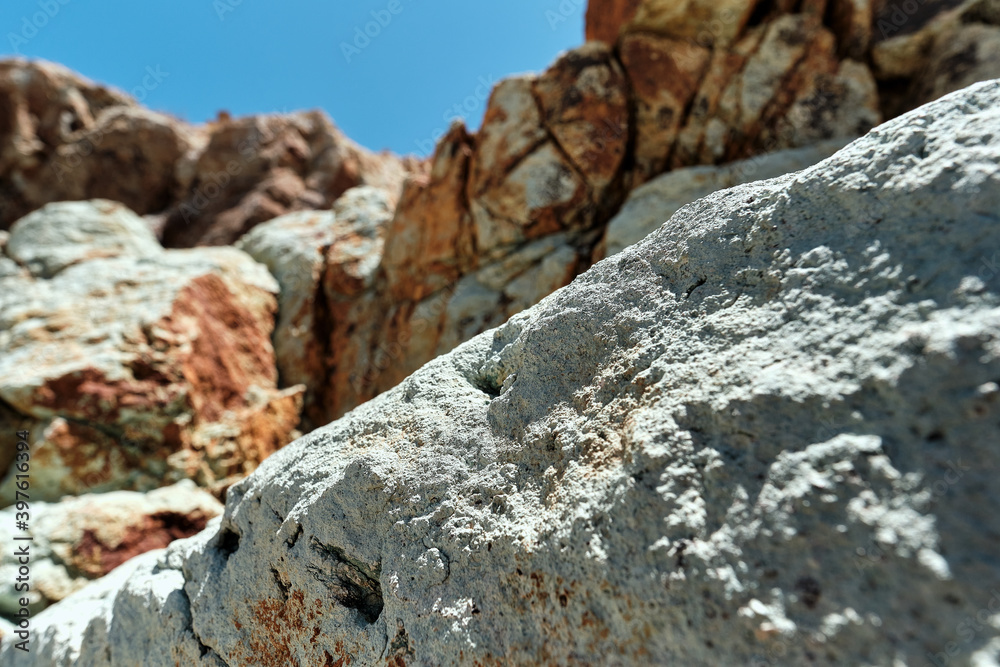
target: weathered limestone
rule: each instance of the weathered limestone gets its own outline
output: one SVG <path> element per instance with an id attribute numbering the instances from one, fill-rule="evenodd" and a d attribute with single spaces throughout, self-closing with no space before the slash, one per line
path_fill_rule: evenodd
<path id="1" fill-rule="evenodd" d="M 13 272 L 0 281 L 0 424 L 8 434 L 23 428 L 31 431 L 33 499 L 54 501 L 64 495 L 118 489 L 148 490 L 186 477 L 220 492 L 292 438 L 299 418 L 302 386 L 279 391 L 272 343 L 277 286 L 265 268 L 237 249 L 227 248 L 163 251 L 134 214 L 114 203 L 99 201 L 50 204 L 15 224 L 4 249 L 7 258 L 25 263 L 30 272 Z M 0 503 L 13 503 L 13 472 L 4 463 Z"/>
<path id="2" fill-rule="evenodd" d="M 224 517 L 197 536 L 143 556 L 35 617 L 36 653 L 23 656 L 4 638 L 0 651 L 4 664 L 288 665 L 357 664 L 917 664 L 930 659 L 989 664 L 1000 659 L 1000 632 L 988 621 L 969 634 L 959 629 L 968 617 L 994 614 L 1000 580 L 996 560 L 1000 403 L 1000 286 L 981 266 L 986 250 L 1000 244 L 1000 80 L 954 94 L 882 126 L 823 162 L 796 174 L 721 191 L 680 210 L 670 222 L 638 244 L 598 264 L 541 303 L 430 363 L 397 387 L 270 457 L 254 474 L 230 490 Z"/>

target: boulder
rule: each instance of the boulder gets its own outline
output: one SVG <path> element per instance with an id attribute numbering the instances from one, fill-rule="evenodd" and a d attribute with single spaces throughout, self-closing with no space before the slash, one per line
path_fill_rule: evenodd
<path id="1" fill-rule="evenodd" d="M 29 531 L 14 531 L 16 508 L 0 509 L 0 531 L 4 544 L 17 546 L 14 536 L 30 536 L 31 571 L 30 590 L 25 596 L 14 589 L 19 563 L 13 549 L 6 550 L 0 557 L 0 613 L 11 619 L 20 607 L 19 600 L 26 596 L 30 601 L 30 610 L 34 613 L 82 588 L 90 581 L 104 576 L 129 559 L 150 550 L 163 548 L 175 540 L 192 536 L 204 529 L 208 521 L 222 512 L 222 505 L 214 496 L 198 488 L 188 479 L 174 485 L 158 489 L 145 494 L 127 491 L 85 495 L 53 503 L 38 502 L 30 503 Z"/>
<path id="2" fill-rule="evenodd" d="M 126 256 L 139 258 L 156 256 L 163 250 L 145 221 L 122 204 L 106 200 L 96 200 L 84 202 L 65 202 L 49 204 L 22 219 L 16 226 L 16 233 L 11 233 L 4 249 L 7 256 L 39 277 L 50 278 L 69 266 L 93 259 Z"/>
<path id="3" fill-rule="evenodd" d="M 96 84 L 54 63 L 16 59 L 0 61 L 0 173 L 0 227 L 5 229 L 26 214 L 52 201 L 103 198 L 118 201 L 141 214 L 165 209 L 181 185 L 173 165 L 204 140 L 196 133 L 187 133 L 182 121 L 144 109 L 124 93 Z"/>
<path id="4" fill-rule="evenodd" d="M 537 305 L 426 365 L 399 386 L 273 455 L 252 475 L 230 489 L 224 517 L 196 536 L 142 556 L 35 617 L 34 653 L 22 654 L 5 638 L 0 646 L 3 664 L 279 665 L 320 664 L 917 664 L 926 660 L 989 664 L 1000 659 L 1000 633 L 990 621 L 1000 597 L 995 545 L 1000 531 L 997 439 L 1000 416 L 1000 293 L 994 273 L 983 270 L 984 252 L 1000 243 L 1000 80 L 957 92 L 876 129 L 825 161 L 796 174 L 721 191 L 683 208 L 663 228 L 591 269 Z"/>
<path id="5" fill-rule="evenodd" d="M 264 267 L 234 248 L 163 251 L 131 211 L 105 201 L 53 203 L 15 223 L 5 247 L 8 259 L 25 263 L 28 269 L 0 279 L 0 422 L 6 433 L 30 429 L 33 500 L 56 500 L 64 495 L 120 489 L 147 490 L 187 478 L 220 491 L 293 437 L 301 401 L 302 387 L 279 390 L 270 335 L 274 325 L 277 285 Z M 0 490 L 3 505 L 13 501 L 14 471 L 4 467 Z"/>
<path id="6" fill-rule="evenodd" d="M 269 116 L 253 116 L 240 119 L 224 119 L 207 126 L 207 146 L 190 162 L 183 165 L 190 182 L 187 190 L 169 211 L 161 214 L 163 244 L 169 247 L 231 244 L 256 225 L 292 211 L 328 209 L 339 196 L 352 187 L 366 185 L 378 187 L 389 193 L 391 205 L 395 205 L 404 179 L 410 171 L 420 170 L 414 159 L 403 160 L 387 153 L 372 154 L 346 138 L 321 111 Z"/>

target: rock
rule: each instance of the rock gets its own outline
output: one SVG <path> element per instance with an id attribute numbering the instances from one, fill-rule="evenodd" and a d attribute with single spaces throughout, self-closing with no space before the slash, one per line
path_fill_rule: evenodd
<path id="1" fill-rule="evenodd" d="M 14 224 L 6 250 L 34 266 L 34 275 L 19 274 L 3 279 L 0 294 L 0 412 L 5 432 L 31 429 L 32 499 L 54 501 L 65 495 L 121 489 L 146 490 L 187 478 L 220 491 L 292 438 L 299 414 L 302 387 L 278 390 L 271 336 L 278 287 L 265 268 L 234 248 L 163 251 L 140 228 L 134 214 L 119 206 L 98 202 L 50 205 Z M 0 483 L 2 503 L 14 502 L 12 469 Z"/>
<path id="2" fill-rule="evenodd" d="M 372 185 L 388 191 L 394 204 L 406 176 L 424 169 L 416 159 L 369 152 L 345 138 L 321 112 L 303 112 L 277 116 L 257 116 L 193 126 L 172 117 L 146 110 L 126 95 L 87 80 L 56 64 L 13 59 L 0 62 L 0 212 L 0 229 L 49 202 L 103 198 L 122 203 L 139 214 L 151 216 L 156 232 L 166 245 L 173 247 L 230 244 L 255 225 L 290 211 L 328 208 L 345 190 L 358 185 Z"/>
<path id="3" fill-rule="evenodd" d="M 0 196 L 0 225 L 4 228 L 30 211 L 52 201 L 102 197 L 119 201 L 141 212 L 163 206 L 176 185 L 172 164 L 189 148 L 176 120 L 139 108 L 127 95 L 95 84 L 56 64 L 15 59 L 0 62 Z"/>
<path id="4" fill-rule="evenodd" d="M 982 266 L 984 249 L 997 246 L 1000 191 L 1000 80 L 959 92 L 886 124 L 804 172 L 719 192 L 681 209 L 667 226 L 591 269 L 534 307 L 426 365 L 401 385 L 271 456 L 255 473 L 229 490 L 224 518 L 197 536 L 147 554 L 35 617 L 35 654 L 21 654 L 4 638 L 0 650 L 4 664 L 134 664 L 141 650 L 148 665 L 199 664 L 565 664 L 597 660 L 622 664 L 915 664 L 923 660 L 997 661 L 1000 632 L 985 622 L 974 633 L 955 629 L 995 603 L 1000 582 L 996 559 L 1000 405 L 1000 290 Z"/>
<path id="5" fill-rule="evenodd" d="M 718 78 L 733 78 L 738 90 L 764 98 L 769 89 L 739 83 L 744 59 L 760 45 L 766 52 L 769 42 L 761 42 L 758 34 L 781 24 L 778 42 L 788 39 L 800 47 L 817 38 L 788 27 L 791 19 L 810 25 L 809 31 L 822 37 L 825 65 L 814 58 L 784 63 L 784 69 L 799 68 L 800 74 L 782 76 L 781 89 L 785 97 L 813 77 L 823 90 L 807 97 L 807 108 L 823 108 L 833 117 L 860 113 L 857 120 L 869 124 L 876 108 L 886 117 L 892 117 L 975 82 L 1000 77 L 1000 38 L 997 31 L 1000 21 L 995 0 L 949 0 L 905 3 L 882 0 L 811 0 L 802 3 L 729 0 L 725 2 L 644 0 L 593 0 L 587 4 L 586 39 L 620 45 L 623 61 L 633 60 L 631 76 L 641 91 L 644 79 L 657 79 L 657 70 L 680 62 L 674 74 L 661 76 L 652 88 L 663 98 L 660 105 L 648 105 L 649 94 L 639 96 L 639 115 L 648 114 L 647 124 L 666 130 L 676 119 L 679 92 L 686 96 L 691 82 L 691 72 L 702 66 L 706 49 L 714 55 L 700 97 L 711 105 Z M 878 84 L 877 105 L 872 107 L 872 85 L 864 63 L 870 62 Z M 808 145 L 807 136 L 771 146 L 767 150 Z M 849 63 L 850 72 L 841 72 L 839 85 L 823 79 L 841 70 L 837 61 Z M 815 126 L 791 116 L 796 135 Z M 649 160 L 663 159 L 662 136 Z M 859 95 L 860 108 L 844 98 L 845 94 Z M 823 138 L 841 136 L 819 127 Z M 785 104 L 781 96 L 771 98 L 780 107 Z M 695 115 L 703 101 L 692 107 Z M 650 114 L 659 106 L 661 115 Z"/>
<path id="6" fill-rule="evenodd" d="M 267 267 L 279 284 L 279 313 L 274 339 L 277 366 L 282 384 L 286 386 L 301 384 L 309 388 L 305 398 L 305 413 L 312 416 L 325 391 L 329 391 L 325 366 L 329 354 L 327 337 L 331 317 L 338 316 L 329 311 L 334 300 L 350 303 L 356 297 L 372 287 L 375 272 L 381 259 L 386 226 L 392 215 L 391 197 L 384 191 L 367 185 L 349 190 L 338 199 L 331 211 L 290 213 L 258 226 L 239 240 L 238 247 Z"/>
<path id="7" fill-rule="evenodd" d="M 164 244 L 170 247 L 231 244 L 256 225 L 292 211 L 329 208 L 338 197 L 350 188 L 361 185 L 376 186 L 388 192 L 393 206 L 408 172 L 418 170 L 417 162 L 385 154 L 377 155 L 367 152 L 342 135 L 321 112 L 303 112 L 280 116 L 260 116 L 220 122 L 209 126 L 207 145 L 190 166 L 191 180 L 188 192 L 165 216 L 162 234 Z"/>
<path id="8" fill-rule="evenodd" d="M 384 193 L 390 219 L 378 238 L 363 236 L 324 248 L 324 239 L 302 230 L 327 225 L 328 213 L 306 214 L 283 223 L 301 230 L 268 232 L 243 245 L 288 282 L 275 338 L 282 386 L 307 384 L 305 426 L 321 425 L 398 383 L 427 361 L 529 306 L 582 271 L 605 252 L 606 228 L 631 190 L 668 171 L 723 164 L 765 154 L 856 138 L 881 120 L 975 80 L 1000 75 L 994 68 L 994 0 L 965 0 L 905 5 L 870 0 L 742 1 L 595 0 L 588 5 L 588 36 L 598 39 L 563 54 L 544 73 L 506 78 L 492 91 L 481 127 L 474 135 L 459 123 L 449 129 L 427 162 L 370 153 L 350 142 L 319 111 L 235 119 L 225 116 L 198 128 L 144 112 L 126 97 L 44 64 L 11 61 L 5 64 L 11 97 L 8 147 L 0 160 L 0 199 L 24 213 L 62 192 L 44 170 L 62 155 L 82 153 L 99 138 L 123 156 L 140 154 L 159 179 L 155 187 L 124 180 L 119 200 L 134 206 L 166 246 L 231 244 L 258 225 L 292 212 L 327 211 L 356 187 L 371 186 Z M 116 169 L 80 166 L 73 171 L 71 199 L 92 196 Z M 0 276 L 23 274 L 18 264 L 0 258 Z M 133 128 L 143 145 L 133 150 L 127 128 Z M 46 107 L 35 99 L 61 99 Z"/>
<path id="9" fill-rule="evenodd" d="M 905 12 L 901 7 L 892 5 L 879 8 L 875 21 L 877 28 L 871 50 L 872 70 L 883 86 L 883 106 L 891 113 L 899 113 L 969 85 L 973 82 L 1000 76 L 1000 18 L 992 0 L 966 0 L 925 5 L 917 12 Z"/>
<path id="10" fill-rule="evenodd" d="M 454 124 L 441 140 L 431 160 L 428 176 L 407 181 L 387 234 L 383 270 L 387 281 L 386 288 L 395 300 L 421 299 L 453 282 L 474 265 L 476 238 L 486 241 L 488 236 L 498 236 L 486 230 L 474 230 L 466 193 L 472 151 L 470 137 L 461 124 Z M 492 181 L 505 173 L 504 169 L 518 158 L 508 154 L 529 142 L 515 134 L 510 115 L 536 113 L 531 118 L 537 123 L 537 110 L 527 87 L 510 82 L 498 86 L 491 98 L 503 105 L 518 104 L 518 109 L 487 110 L 486 121 L 489 127 L 499 123 L 498 131 L 480 135 L 484 145 L 501 144 L 488 162 L 476 166 L 478 176 L 471 187 L 485 190 L 492 185 Z M 517 94 L 506 94 L 513 87 L 521 88 Z M 507 97 L 517 97 L 516 103 L 508 101 Z M 544 135 L 538 127 L 528 127 Z"/>
<path id="11" fill-rule="evenodd" d="M 81 496 L 53 504 L 38 502 L 30 503 L 29 533 L 14 532 L 16 511 L 13 507 L 0 511 L 0 534 L 5 544 L 16 545 L 14 535 L 30 536 L 31 576 L 29 594 L 23 595 L 14 589 L 19 562 L 10 548 L 0 558 L 0 574 L 4 575 L 0 589 L 0 612 L 11 620 L 20 607 L 19 600 L 24 596 L 30 600 L 32 614 L 82 588 L 90 581 L 102 577 L 126 561 L 144 552 L 165 547 L 176 539 L 189 537 L 204 529 L 208 521 L 222 512 L 222 505 L 210 494 L 198 488 L 188 479 L 176 484 L 144 494 L 126 491 Z"/>
<path id="12" fill-rule="evenodd" d="M 64 202 L 49 204 L 21 220 L 7 242 L 5 250 L 9 257 L 27 268 L 36 276 L 50 278 L 67 267 L 92 259 L 128 256 L 137 258 L 152 257 L 162 252 L 162 248 L 143 219 L 121 204 L 104 199 L 85 202 Z"/>
<path id="13" fill-rule="evenodd" d="M 828 157 L 846 144 L 846 140 L 829 140 L 808 148 L 780 151 L 717 167 L 705 166 L 684 168 L 666 173 L 632 191 L 619 212 L 607 225 L 602 242 L 595 253 L 595 261 L 616 254 L 656 230 L 682 207 L 714 192 L 752 181 L 773 178 L 801 170 Z"/>
<path id="14" fill-rule="evenodd" d="M 635 154 L 639 182 L 663 172 L 671 156 L 671 151 L 690 104 L 709 65 L 711 54 L 709 49 L 685 41 L 658 37 L 640 32 L 625 38 L 620 48 L 623 66 L 630 76 L 637 107 L 636 118 L 637 131 Z"/>

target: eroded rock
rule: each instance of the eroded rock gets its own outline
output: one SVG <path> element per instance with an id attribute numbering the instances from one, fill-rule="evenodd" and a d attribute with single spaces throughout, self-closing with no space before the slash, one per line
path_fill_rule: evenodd
<path id="1" fill-rule="evenodd" d="M 264 267 L 234 248 L 163 251 L 127 209 L 102 202 L 51 204 L 15 224 L 5 250 L 34 270 L 3 278 L 0 298 L 0 400 L 8 407 L 3 427 L 14 432 L 12 420 L 31 421 L 33 498 L 53 501 L 64 495 L 118 489 L 146 490 L 187 477 L 220 490 L 290 440 L 298 420 L 302 388 L 276 389 L 277 374 L 270 335 L 274 325 L 277 285 Z M 12 502 L 14 477 L 11 470 L 0 483 L 4 502 Z"/>
<path id="2" fill-rule="evenodd" d="M 680 210 L 670 224 L 592 269 L 521 315 L 426 365 L 401 385 L 275 454 L 229 493 L 224 517 L 202 534 L 136 560 L 36 617 L 36 654 L 20 655 L 5 638 L 0 654 L 10 664 L 127 664 L 142 649 L 146 664 L 379 664 L 562 664 L 580 661 L 625 664 L 915 664 L 933 655 L 986 664 L 1000 657 L 1000 635 L 987 623 L 969 639 L 956 628 L 991 604 L 1000 581 L 994 550 L 999 527 L 996 442 L 1000 420 L 1000 290 L 979 271 L 984 248 L 996 246 L 1000 190 L 1000 80 L 954 94 L 882 126 L 823 162 L 800 173 L 719 192 Z"/>

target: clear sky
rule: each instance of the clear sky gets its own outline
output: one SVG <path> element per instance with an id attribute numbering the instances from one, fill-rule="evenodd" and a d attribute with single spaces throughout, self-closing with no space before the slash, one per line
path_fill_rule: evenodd
<path id="1" fill-rule="evenodd" d="M 374 150 L 386 148 L 402 153 L 426 154 L 436 135 L 447 127 L 448 119 L 459 114 L 474 128 L 481 122 L 488 87 L 508 74 L 543 70 L 559 52 L 583 43 L 584 0 L 330 0 L 0 0 L 0 53 L 57 61 L 92 79 L 131 92 L 146 105 L 193 122 L 204 122 L 223 109 L 234 115 L 322 108 L 353 139 Z"/>

